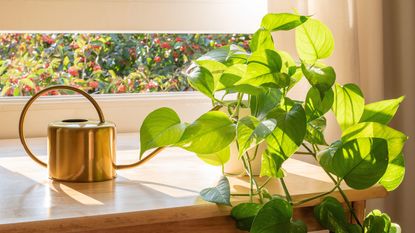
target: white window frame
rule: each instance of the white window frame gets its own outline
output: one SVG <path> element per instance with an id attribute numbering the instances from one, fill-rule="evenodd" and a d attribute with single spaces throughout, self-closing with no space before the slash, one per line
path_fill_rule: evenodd
<path id="1" fill-rule="evenodd" d="M 267 11 L 267 0 L 121 0 L 15 0 L 2 2 L 2 7 L 8 10 L 0 14 L 0 32 L 112 32 L 129 33 L 152 32 L 191 33 L 253 33 L 258 27 L 261 18 Z M 155 109 L 163 106 L 172 108 L 177 111 L 184 121 L 191 121 L 210 109 L 211 103 L 208 98 L 197 92 L 181 92 L 177 93 L 121 94 L 96 95 L 94 97 L 101 106 L 107 119 L 116 123 L 118 132 L 137 132 L 146 115 Z M 79 96 L 41 97 L 32 107 L 27 117 L 26 133 L 28 137 L 46 136 L 47 122 L 77 117 L 96 119 L 96 114 L 90 104 Z M 0 139 L 18 137 L 18 123 L 20 112 L 24 105 L 28 101 L 28 97 L 5 97 L 0 99 Z"/>

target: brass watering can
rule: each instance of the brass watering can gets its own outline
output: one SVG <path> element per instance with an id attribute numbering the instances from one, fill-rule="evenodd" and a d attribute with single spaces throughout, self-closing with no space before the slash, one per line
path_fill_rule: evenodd
<path id="1" fill-rule="evenodd" d="M 62 85 L 47 87 L 35 94 L 25 105 L 21 113 L 19 124 L 19 134 L 20 140 L 27 154 L 36 162 L 42 166 L 47 167 L 49 171 L 49 177 L 54 180 L 73 182 L 94 182 L 110 180 L 116 177 L 116 169 L 123 169 L 138 166 L 146 162 L 160 152 L 164 148 L 159 148 L 141 160 L 132 164 L 120 165 L 115 165 L 116 153 L 116 127 L 114 123 L 105 120 L 103 113 L 97 102 L 87 93 L 74 87 Z M 48 125 L 47 144 L 48 163 L 43 162 L 36 157 L 27 145 L 24 134 L 24 125 L 25 117 L 29 108 L 35 100 L 43 94 L 56 89 L 62 89 L 76 92 L 84 96 L 91 102 L 98 113 L 99 117 L 99 121 L 95 120 L 77 119 L 70 119 L 53 122 Z"/>

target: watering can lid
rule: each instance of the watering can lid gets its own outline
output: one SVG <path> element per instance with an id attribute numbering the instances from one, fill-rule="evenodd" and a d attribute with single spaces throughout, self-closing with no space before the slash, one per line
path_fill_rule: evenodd
<path id="1" fill-rule="evenodd" d="M 102 123 L 98 120 L 77 119 L 76 119 L 65 119 L 67 120 L 55 121 L 48 124 L 48 127 L 69 128 L 98 128 L 115 127 L 115 123 L 108 121 L 106 121 Z"/>

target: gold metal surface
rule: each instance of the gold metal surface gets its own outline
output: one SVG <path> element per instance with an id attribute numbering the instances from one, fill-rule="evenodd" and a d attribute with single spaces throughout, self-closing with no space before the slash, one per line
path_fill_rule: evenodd
<path id="1" fill-rule="evenodd" d="M 74 87 L 62 85 L 58 85 L 43 89 L 32 97 L 26 104 L 23 109 L 20 117 L 19 126 L 19 134 L 20 140 L 27 154 L 37 163 L 49 169 L 49 177 L 54 180 L 76 182 L 90 182 L 103 181 L 112 179 L 116 176 L 115 169 L 119 169 L 130 168 L 141 165 L 148 161 L 164 149 L 163 147 L 158 148 L 141 160 L 132 164 L 120 165 L 115 165 L 116 151 L 116 131 L 115 124 L 110 122 L 106 122 L 102 111 L 97 102 L 87 93 Z M 93 121 L 81 119 L 73 119 L 53 122 L 48 125 L 48 165 L 36 157 L 27 145 L 24 133 L 24 125 L 25 117 L 29 108 L 35 100 L 43 94 L 55 89 L 63 89 L 78 92 L 88 99 L 93 105 L 97 111 L 100 119 L 99 121 Z"/>
<path id="2" fill-rule="evenodd" d="M 68 120 L 50 123 L 48 127 L 48 165 L 50 178 L 63 181 L 82 182 L 86 182 L 103 181 L 112 179 L 116 176 L 114 163 L 116 154 L 115 144 L 116 140 L 115 124 L 108 122 L 101 123 L 98 121 L 83 121 L 77 120 Z"/>

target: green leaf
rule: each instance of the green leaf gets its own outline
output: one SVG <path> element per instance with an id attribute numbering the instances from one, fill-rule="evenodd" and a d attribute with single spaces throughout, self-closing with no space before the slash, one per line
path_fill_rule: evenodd
<path id="1" fill-rule="evenodd" d="M 268 114 L 268 118 L 276 119 L 277 127 L 272 134 L 267 137 L 268 153 L 266 156 L 273 160 L 268 160 L 263 159 L 261 169 L 261 175 L 279 174 L 280 167 L 283 161 L 287 159 L 296 151 L 303 141 L 306 131 L 306 119 L 304 110 L 301 105 L 295 104 L 289 112 L 278 110 L 273 111 Z M 272 163 L 269 161 L 275 161 Z M 276 171 L 271 171 L 276 169 Z"/>
<path id="2" fill-rule="evenodd" d="M 355 189 L 366 189 L 376 184 L 385 173 L 388 165 L 387 143 L 386 140 L 378 138 L 360 138 L 355 140 L 344 143 L 340 149 L 336 151 L 336 152 L 332 158 L 332 172 L 339 177 L 345 180 L 346 183 L 351 187 Z"/>
<path id="3" fill-rule="evenodd" d="M 244 49 L 239 46 L 235 45 L 231 45 L 229 46 L 224 46 L 210 51 L 198 58 L 197 61 L 206 60 L 214 60 L 218 62 L 222 63 L 228 66 L 234 64 L 242 63 L 246 63 L 247 59 L 248 59 L 249 55 Z"/>
<path id="4" fill-rule="evenodd" d="M 200 193 L 201 196 L 203 200 L 210 202 L 217 203 L 215 204 L 231 205 L 230 200 L 230 185 L 228 179 L 224 176 L 223 176 L 215 187 L 203 189 Z"/>
<path id="5" fill-rule="evenodd" d="M 230 147 L 228 146 L 223 149 L 223 150 L 210 154 L 197 154 L 198 157 L 206 163 L 215 166 L 223 166 L 230 158 Z"/>
<path id="6" fill-rule="evenodd" d="M 285 160 L 285 159 L 281 157 L 277 154 L 271 152 L 267 149 L 263 154 L 261 160 L 261 167 L 260 176 L 264 176 L 271 177 L 279 178 L 284 177 L 284 172 L 281 168 L 282 165 Z"/>
<path id="7" fill-rule="evenodd" d="M 304 75 L 307 79 L 311 86 L 315 87 L 321 92 L 319 93 L 323 93 L 327 91 L 332 87 L 335 82 L 336 78 L 336 75 L 334 70 L 333 67 L 329 66 L 323 67 L 312 66 L 308 68 L 302 62 L 301 67 L 302 71 Z"/>
<path id="8" fill-rule="evenodd" d="M 281 73 L 285 73 L 289 75 L 290 79 L 289 89 L 293 87 L 294 85 L 300 81 L 303 75 L 301 71 L 301 69 L 297 69 L 297 65 L 291 56 L 287 52 L 279 50 L 278 53 L 281 57 L 282 61 L 282 64 Z"/>
<path id="9" fill-rule="evenodd" d="M 364 98 L 362 93 L 360 89 L 357 85 L 353 84 L 347 84 L 342 87 L 335 83 L 334 92 L 335 95 L 333 104 L 332 109 L 340 126 L 343 132 L 349 127 L 358 123 L 363 113 L 364 109 Z"/>
<path id="10" fill-rule="evenodd" d="M 402 153 L 400 153 L 400 154 L 390 161 L 389 162 L 387 169 L 385 173 L 379 182 L 386 190 L 391 191 L 395 190 L 402 182 L 404 178 L 405 174 L 405 164 L 404 157 Z"/>
<path id="11" fill-rule="evenodd" d="M 332 173 L 336 172 L 333 170 L 332 163 L 332 159 L 337 151 L 343 146 L 341 145 L 343 145 L 341 140 L 336 140 L 338 141 L 333 142 L 330 146 L 325 149 L 320 151 L 317 156 L 317 158 L 321 166 L 327 171 Z"/>
<path id="12" fill-rule="evenodd" d="M 246 231 L 250 231 L 253 222 L 255 217 L 259 211 L 262 207 L 260 204 L 254 203 L 240 203 L 232 209 L 231 214 L 232 218 L 236 221 L 236 225 L 238 229 Z"/>
<path id="13" fill-rule="evenodd" d="M 267 115 L 270 118 L 276 119 L 277 123 L 277 127 L 270 136 L 267 137 L 269 148 L 281 155 L 283 158 L 287 158 L 293 154 L 301 144 L 304 138 L 306 131 L 306 125 L 305 114 L 304 110 L 301 105 L 295 104 L 289 112 L 278 110 L 271 112 Z"/>
<path id="14" fill-rule="evenodd" d="M 405 134 L 392 128 L 382 124 L 373 122 L 364 122 L 351 127 L 344 131 L 342 135 L 342 141 L 345 142 L 353 140 L 359 138 L 371 137 L 376 138 L 381 138 L 387 140 L 389 161 L 393 161 L 402 151 L 405 143 L 408 138 Z"/>
<path id="15" fill-rule="evenodd" d="M 236 131 L 235 126 L 225 113 L 217 111 L 212 111 L 204 114 L 191 124 L 187 126 L 182 136 L 180 141 L 177 145 L 187 150 L 200 154 L 211 154 L 219 151 L 225 148 L 232 142 L 235 137 Z"/>
<path id="16" fill-rule="evenodd" d="M 329 111 L 333 104 L 334 100 L 334 94 L 332 90 L 330 89 L 324 92 L 320 92 L 319 89 L 315 88 L 316 87 L 311 87 L 308 92 L 306 97 L 305 104 L 305 109 L 308 121 L 311 121 L 318 118 L 322 116 Z"/>
<path id="17" fill-rule="evenodd" d="M 33 81 L 28 77 L 29 78 L 20 79 L 19 81 L 19 85 L 26 85 L 32 87 L 30 88 L 35 88 L 35 85 Z"/>
<path id="18" fill-rule="evenodd" d="M 280 73 L 282 65 L 282 61 L 280 56 L 275 50 L 268 49 L 264 50 L 260 50 L 253 53 L 252 54 L 248 61 L 248 65 L 246 73 L 244 77 L 240 81 L 236 82 L 236 85 L 247 84 L 254 86 L 260 86 L 265 84 L 272 85 L 278 88 L 284 87 L 289 85 L 290 80 L 288 75 Z"/>
<path id="19" fill-rule="evenodd" d="M 299 27 L 296 28 L 296 44 L 297 52 L 302 60 L 308 63 L 313 64 L 316 60 L 325 58 L 329 57 L 332 53 L 334 49 L 334 41 L 333 36 L 329 28 L 325 25 L 319 21 L 315 19 L 309 19 Z"/>
<path id="20" fill-rule="evenodd" d="M 307 123 L 307 129 L 306 133 L 305 140 L 309 142 L 309 143 L 321 145 L 327 145 L 327 144 L 324 137 L 324 132 L 326 125 L 326 120 L 324 117 L 320 117 Z"/>
<path id="21" fill-rule="evenodd" d="M 220 86 L 217 90 L 226 90 L 230 92 L 239 92 L 251 94 L 258 94 L 262 92 L 263 88 L 253 86 L 248 84 L 236 85 L 234 84 L 243 78 L 246 72 L 247 68 L 247 64 L 234 64 L 225 70 L 220 78 L 220 82 L 223 87 Z"/>
<path id="22" fill-rule="evenodd" d="M 389 233 L 401 233 L 401 228 L 398 224 L 394 223 L 392 223 L 391 226 Z"/>
<path id="23" fill-rule="evenodd" d="M 280 103 L 282 95 L 281 91 L 279 89 L 269 88 L 265 88 L 264 91 L 257 95 L 252 95 L 250 100 L 250 104 L 251 114 L 259 119 L 264 119 L 269 112 L 276 107 Z"/>
<path id="24" fill-rule="evenodd" d="M 342 233 L 348 233 L 353 232 L 349 229 L 354 228 L 354 225 L 348 223 L 344 210 L 340 202 L 336 199 L 332 197 L 328 196 L 317 206 L 314 209 L 314 215 L 320 224 L 326 229 L 330 230 L 331 232 Z"/>
<path id="25" fill-rule="evenodd" d="M 241 156 L 249 149 L 257 145 L 263 141 L 268 135 L 272 133 L 276 126 L 276 122 L 275 119 L 271 119 L 260 121 L 253 116 L 246 116 L 239 120 L 237 126 L 237 140 L 239 147 L 239 156 Z"/>
<path id="26" fill-rule="evenodd" d="M 377 122 L 383 124 L 387 124 L 391 121 L 395 114 L 400 104 L 404 99 L 404 97 L 403 96 L 396 99 L 385 100 L 369 104 L 365 106 L 363 114 L 360 120 L 360 122 Z"/>
<path id="27" fill-rule="evenodd" d="M 215 80 L 213 76 L 209 71 L 209 70 L 203 67 L 197 66 L 191 66 L 187 71 L 187 78 L 190 85 L 195 89 L 201 92 L 210 98 L 214 98 L 213 94 L 215 89 Z"/>
<path id="28" fill-rule="evenodd" d="M 224 87 L 233 87 L 235 83 L 242 79 L 242 78 L 245 74 L 247 69 L 247 64 L 235 64 L 229 67 L 225 70 L 220 78 L 220 82 L 222 83 Z"/>
<path id="29" fill-rule="evenodd" d="M 298 222 L 292 222 L 292 216 L 293 212 L 292 207 L 288 202 L 282 199 L 276 198 L 266 203 L 258 212 L 252 224 L 250 233 L 306 233 L 307 231 L 305 225 Z"/>
<path id="30" fill-rule="evenodd" d="M 308 17 L 294 14 L 286 13 L 269 13 L 263 17 L 261 24 L 261 28 L 262 27 L 270 31 L 286 30 L 290 30 L 295 28 L 307 21 Z"/>
<path id="31" fill-rule="evenodd" d="M 389 233 L 390 231 L 391 225 L 391 221 L 390 217 L 386 214 L 378 210 L 372 210 L 366 217 L 363 224 L 364 230 L 365 233 Z"/>
<path id="32" fill-rule="evenodd" d="M 172 145 L 179 141 L 186 127 L 185 123 L 182 123 L 179 117 L 175 111 L 169 108 L 160 108 L 150 113 L 144 120 L 142 125 L 140 129 L 140 157 L 146 151 L 153 148 Z"/>
<path id="33" fill-rule="evenodd" d="M 224 86 L 221 84 L 220 79 L 225 70 L 227 70 L 227 66 L 219 62 L 212 60 L 203 60 L 199 61 L 196 61 L 196 62 L 199 66 L 204 68 L 208 70 L 212 76 L 213 78 L 213 88 L 212 95 L 213 93 L 213 92 L 219 89 L 222 89 Z"/>
<path id="34" fill-rule="evenodd" d="M 254 34 L 250 43 L 250 48 L 252 52 L 254 52 L 258 50 L 262 50 L 269 49 L 273 50 L 275 48 L 272 36 L 270 31 L 265 29 L 259 29 Z"/>

